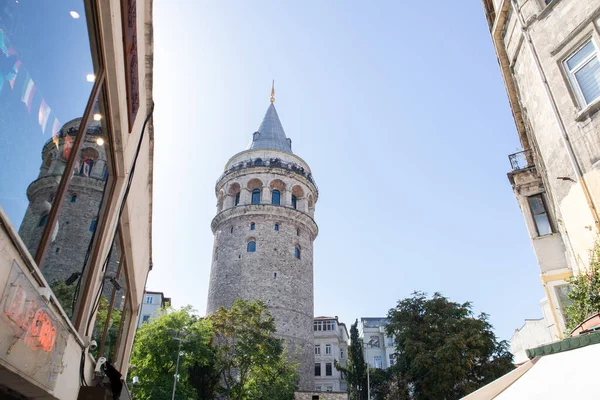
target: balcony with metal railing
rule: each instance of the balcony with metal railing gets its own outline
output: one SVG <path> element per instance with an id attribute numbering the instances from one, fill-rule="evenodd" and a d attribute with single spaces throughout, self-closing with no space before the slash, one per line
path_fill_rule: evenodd
<path id="1" fill-rule="evenodd" d="M 511 166 L 513 172 L 530 168 L 535 166 L 533 159 L 533 154 L 532 150 L 525 150 L 512 154 L 508 156 Z"/>

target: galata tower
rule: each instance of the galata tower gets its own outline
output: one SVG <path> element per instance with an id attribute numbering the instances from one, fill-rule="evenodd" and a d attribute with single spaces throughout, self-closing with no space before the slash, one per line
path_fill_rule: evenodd
<path id="1" fill-rule="evenodd" d="M 314 220 L 314 210 L 318 197 L 318 190 L 307 163 L 292 152 L 291 140 L 286 136 L 274 105 L 274 91 L 272 89 L 270 103 L 264 118 L 247 149 L 231 157 L 225 166 L 225 170 L 216 183 L 217 213 L 211 224 L 214 240 L 207 312 L 212 313 L 222 306 L 229 308 L 237 298 L 250 300 L 259 299 L 266 303 L 276 322 L 278 336 L 285 340 L 289 353 L 300 365 L 300 390 L 314 390 L 314 351 L 313 328 L 314 305 L 313 290 L 313 243 L 318 233 L 318 227 Z"/>

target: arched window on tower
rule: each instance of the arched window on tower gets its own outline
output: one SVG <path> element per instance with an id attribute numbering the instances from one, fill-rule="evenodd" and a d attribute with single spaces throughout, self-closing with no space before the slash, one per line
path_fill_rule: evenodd
<path id="1" fill-rule="evenodd" d="M 292 206 L 295 210 L 297 207 L 297 197 L 294 195 L 292 195 Z"/>
<path id="2" fill-rule="evenodd" d="M 77 195 L 75 194 L 73 194 L 71 198 L 71 203 L 75 203 L 77 200 Z"/>
<path id="3" fill-rule="evenodd" d="M 250 225 L 250 230 L 255 230 L 255 223 L 252 222 Z"/>
<path id="4" fill-rule="evenodd" d="M 235 196 L 234 206 L 238 206 L 240 201 L 240 192 L 238 192 Z"/>
<path id="5" fill-rule="evenodd" d="M 260 201 L 261 193 L 260 189 L 254 189 L 252 192 L 252 199 L 251 203 L 254 204 L 260 204 Z"/>
<path id="6" fill-rule="evenodd" d="M 42 216 L 38 224 L 38 226 L 42 227 L 46 225 L 48 218 L 48 214 Z"/>
<path id="7" fill-rule="evenodd" d="M 301 257 L 301 251 L 299 246 L 296 246 L 294 252 L 295 257 L 298 259 L 302 258 Z"/>
<path id="8" fill-rule="evenodd" d="M 274 227 L 275 232 L 276 231 L 279 231 L 279 225 L 277 222 Z"/>
<path id="9" fill-rule="evenodd" d="M 256 252 L 256 242 L 254 241 L 249 241 L 247 245 L 247 252 Z"/>
<path id="10" fill-rule="evenodd" d="M 276 205 L 280 205 L 280 191 L 278 190 L 273 190 L 272 193 L 272 204 Z"/>

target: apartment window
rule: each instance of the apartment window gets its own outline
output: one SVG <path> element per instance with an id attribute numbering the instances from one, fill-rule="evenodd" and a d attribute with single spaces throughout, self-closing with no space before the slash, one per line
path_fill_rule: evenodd
<path id="1" fill-rule="evenodd" d="M 254 204 L 260 204 L 260 199 L 261 193 L 260 189 L 254 189 L 252 192 L 252 196 L 251 203 Z"/>
<path id="2" fill-rule="evenodd" d="M 298 259 L 302 258 L 301 257 L 301 255 L 300 248 L 298 246 L 296 246 L 294 252 L 295 257 Z"/>
<path id="3" fill-rule="evenodd" d="M 392 337 L 387 337 L 386 340 L 386 346 L 391 347 L 393 347 L 394 346 L 393 339 Z"/>
<path id="4" fill-rule="evenodd" d="M 315 331 L 322 331 L 322 321 L 314 321 L 314 326 L 313 324 L 314 330 Z"/>
<path id="5" fill-rule="evenodd" d="M 297 197 L 294 195 L 292 195 L 292 206 L 295 210 L 297 207 Z"/>
<path id="6" fill-rule="evenodd" d="M 234 206 L 238 206 L 240 201 L 240 192 L 239 192 L 235 195 Z"/>
<path id="7" fill-rule="evenodd" d="M 154 300 L 153 296 L 147 296 L 146 299 L 146 304 L 153 304 L 153 298 Z"/>
<path id="8" fill-rule="evenodd" d="M 247 252 L 255 252 L 256 250 L 256 242 L 254 241 L 249 241 L 247 245 Z"/>
<path id="9" fill-rule="evenodd" d="M 598 50 L 593 40 L 590 39 L 564 62 L 571 82 L 579 99 L 583 106 L 588 104 L 600 97 L 600 62 L 598 58 Z"/>
<path id="10" fill-rule="evenodd" d="M 272 204 L 276 205 L 280 205 L 280 191 L 278 190 L 273 190 L 272 193 Z"/>
<path id="11" fill-rule="evenodd" d="M 315 345 L 315 355 L 320 355 L 321 353 L 321 346 L 319 345 Z"/>
<path id="12" fill-rule="evenodd" d="M 389 357 L 389 365 L 390 367 L 394 365 L 396 361 L 396 354 L 390 354 Z"/>
<path id="13" fill-rule="evenodd" d="M 378 369 L 382 369 L 383 367 L 383 361 L 381 356 L 374 356 L 374 364 L 373 362 L 374 368 Z"/>
<path id="14" fill-rule="evenodd" d="M 250 226 L 250 230 L 255 230 L 255 223 L 251 223 Z"/>
<path id="15" fill-rule="evenodd" d="M 142 321 L 144 323 L 148 322 L 148 321 L 150 317 L 150 315 L 144 315 Z"/>
<path id="16" fill-rule="evenodd" d="M 323 387 L 319 386 L 315 386 L 315 391 L 321 391 L 321 388 Z M 313 399 L 318 400 L 319 400 L 319 396 L 313 396 Z"/>
<path id="17" fill-rule="evenodd" d="M 543 194 L 539 194 L 532 196 L 528 197 L 528 201 L 538 236 L 548 235 L 552 233 L 552 230 L 547 210 L 543 196 Z"/>
<path id="18" fill-rule="evenodd" d="M 331 355 L 332 351 L 332 347 L 331 344 L 326 344 L 325 347 L 325 354 L 327 355 Z"/>
<path id="19" fill-rule="evenodd" d="M 332 363 L 326 363 L 326 376 L 332 376 Z"/>
<path id="20" fill-rule="evenodd" d="M 315 363 L 315 376 L 321 376 L 321 364 L 319 363 Z"/>

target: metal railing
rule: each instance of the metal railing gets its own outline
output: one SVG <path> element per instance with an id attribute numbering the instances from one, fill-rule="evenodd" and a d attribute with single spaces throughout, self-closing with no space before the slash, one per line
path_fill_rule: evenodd
<path id="1" fill-rule="evenodd" d="M 318 187 L 311 173 L 307 172 L 305 168 L 299 165 L 276 158 L 270 158 L 272 159 L 265 160 L 259 159 L 243 161 L 233 165 L 230 169 L 226 170 L 217 180 L 217 183 L 224 177 L 234 172 L 244 168 L 261 167 L 279 167 L 293 171 L 305 177 L 308 181 L 312 183 L 318 191 Z"/>
<path id="2" fill-rule="evenodd" d="M 526 150 L 519 152 L 515 153 L 508 156 L 511 166 L 512 171 L 516 171 L 532 167 L 534 166 L 533 158 L 533 154 L 531 150 Z"/>

